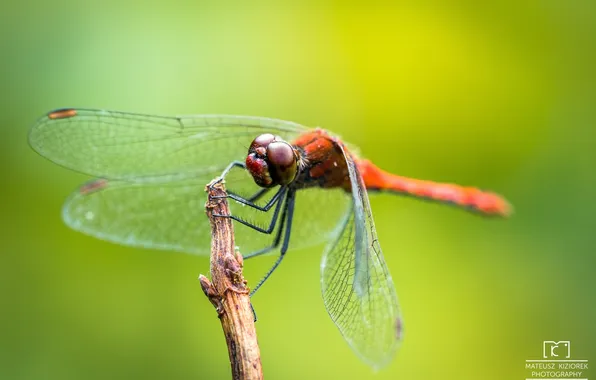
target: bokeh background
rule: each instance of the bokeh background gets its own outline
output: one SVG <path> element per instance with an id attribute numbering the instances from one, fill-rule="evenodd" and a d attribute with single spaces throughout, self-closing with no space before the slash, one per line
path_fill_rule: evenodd
<path id="1" fill-rule="evenodd" d="M 596 12 L 592 1 L 494 1 L 353 3 L 324 1 L 294 3 L 230 1 L 214 2 L 192 1 L 4 1 L 0 7 L 0 152 L 2 173 L 0 227 L 0 378 L 5 379 L 224 379 L 230 377 L 228 358 L 219 322 L 196 277 L 209 271 L 206 257 L 119 247 L 69 230 L 60 219 L 61 202 L 86 177 L 64 170 L 40 157 L 27 147 L 27 130 L 41 114 L 58 107 L 81 106 L 158 114 L 229 113 L 275 117 L 330 129 L 361 148 L 362 154 L 387 170 L 404 175 L 481 186 L 507 195 L 517 211 L 509 221 L 487 219 L 446 207 L 393 196 L 373 196 L 372 202 L 378 233 L 401 300 L 406 328 L 405 342 L 391 365 L 375 374 L 355 357 L 325 313 L 318 286 L 321 246 L 292 253 L 255 299 L 263 365 L 266 378 L 487 379 L 526 379 L 525 360 L 541 358 L 543 340 L 570 340 L 573 358 L 596 360 L 596 248 L 595 225 L 596 147 Z M 248 278 L 254 283 L 271 263 L 267 258 L 247 263 Z"/>

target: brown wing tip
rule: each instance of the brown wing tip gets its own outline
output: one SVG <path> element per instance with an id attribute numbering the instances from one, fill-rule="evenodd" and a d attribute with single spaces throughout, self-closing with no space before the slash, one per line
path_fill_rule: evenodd
<path id="1" fill-rule="evenodd" d="M 83 195 L 88 195 L 94 192 L 104 189 L 108 186 L 108 181 L 105 179 L 100 178 L 100 179 L 93 180 L 83 185 L 79 190 L 80 194 Z"/>
<path id="2" fill-rule="evenodd" d="M 70 108 L 66 108 L 64 109 L 59 109 L 52 111 L 47 114 L 48 118 L 53 120 L 57 119 L 61 119 L 73 117 L 77 115 L 77 111 L 74 109 Z"/>
<path id="3" fill-rule="evenodd" d="M 397 340 L 402 340 L 403 338 L 403 331 L 404 333 L 403 326 L 403 321 L 401 317 L 402 316 L 398 317 L 397 317 L 395 321 L 395 331 L 396 335 L 395 336 Z"/>

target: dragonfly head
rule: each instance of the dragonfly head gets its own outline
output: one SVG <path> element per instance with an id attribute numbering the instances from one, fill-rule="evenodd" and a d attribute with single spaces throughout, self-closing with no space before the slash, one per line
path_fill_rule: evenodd
<path id="1" fill-rule="evenodd" d="M 247 169 L 252 176 L 256 184 L 262 187 L 272 187 L 278 185 L 286 185 L 294 181 L 298 173 L 298 164 L 297 153 L 294 148 L 280 137 L 272 134 L 261 134 L 253 140 L 250 146 L 246 160 L 246 165 Z"/>

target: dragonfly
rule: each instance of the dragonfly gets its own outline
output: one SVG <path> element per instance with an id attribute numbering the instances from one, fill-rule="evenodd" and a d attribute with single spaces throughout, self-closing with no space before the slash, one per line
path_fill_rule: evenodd
<path id="1" fill-rule="evenodd" d="M 239 241 L 245 259 L 273 252 L 279 254 L 272 267 L 253 290 L 252 295 L 280 264 L 288 251 L 326 242 L 320 267 L 323 302 L 329 315 L 349 345 L 360 359 L 375 368 L 381 368 L 391 361 L 403 338 L 403 321 L 396 291 L 376 233 L 368 192 L 382 192 L 405 195 L 454 205 L 486 215 L 506 217 L 511 213 L 511 205 L 497 194 L 476 188 L 414 179 L 388 173 L 360 156 L 355 148 L 323 129 L 312 129 L 293 122 L 261 117 L 224 115 L 160 116 L 102 110 L 69 108 L 52 111 L 40 118 L 29 133 L 29 145 L 42 156 L 69 169 L 94 177 L 70 195 L 63 207 L 62 218 L 69 227 L 95 237 L 128 246 L 185 252 L 200 255 L 209 255 L 210 228 L 204 213 L 204 186 L 214 178 L 225 179 L 235 207 L 229 216 L 252 233 Z"/>

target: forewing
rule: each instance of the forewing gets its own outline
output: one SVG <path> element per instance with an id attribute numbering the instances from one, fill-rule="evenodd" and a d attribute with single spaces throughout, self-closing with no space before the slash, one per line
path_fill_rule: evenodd
<path id="1" fill-rule="evenodd" d="M 170 250 L 199 254 L 209 254 L 209 247 L 210 232 L 209 223 L 204 211 L 205 197 L 204 190 L 207 178 L 197 178 L 190 180 L 144 183 L 101 179 L 90 182 L 69 197 L 63 208 L 63 219 L 68 226 L 76 230 L 101 239 L 125 245 L 146 248 Z"/>
<path id="2" fill-rule="evenodd" d="M 178 251 L 208 256 L 210 247 L 210 225 L 204 210 L 206 199 L 205 184 L 219 175 L 219 171 L 205 173 L 192 179 L 184 179 L 167 182 L 143 182 L 97 179 L 84 185 L 69 197 L 63 208 L 63 218 L 67 225 L 76 230 L 101 239 L 125 245 L 144 248 Z M 311 246 L 328 240 L 350 201 L 341 190 L 307 189 L 299 192 L 290 246 L 291 250 Z M 257 232 L 239 223 L 235 223 L 235 243 L 245 255 L 271 245 L 279 225 L 270 235 Z M 238 169 L 231 172 L 226 179 L 226 187 L 243 195 L 255 193 L 259 189 L 246 171 Z M 264 213 L 229 200 L 232 214 L 263 227 L 269 225 L 273 212 Z M 325 204 L 327 211 L 319 217 L 312 219 L 312 209 Z M 263 205 L 276 189 L 272 189 L 268 196 L 259 203 Z M 271 254 L 278 254 L 279 250 L 272 250 Z"/>
<path id="3" fill-rule="evenodd" d="M 50 160 L 71 169 L 97 177 L 135 181 L 171 181 L 183 178 L 190 178 L 215 169 L 220 170 L 233 160 L 245 160 L 247 149 L 253 139 L 261 133 L 270 132 L 289 140 L 307 129 L 299 124 L 281 120 L 257 117 L 218 115 L 206 115 L 167 117 L 91 109 L 69 109 L 54 111 L 39 119 L 30 131 L 29 142 L 33 149 Z"/>
<path id="4" fill-rule="evenodd" d="M 344 337 L 360 358 L 368 364 L 376 368 L 386 365 L 392 358 L 401 341 L 403 327 L 395 288 L 380 247 L 377 237 L 371 210 L 365 186 L 354 162 L 344 148 L 344 155 L 347 161 L 352 189 L 352 206 L 340 225 L 335 238 L 327 247 L 323 256 L 321 267 L 322 292 L 326 309 Z"/>

